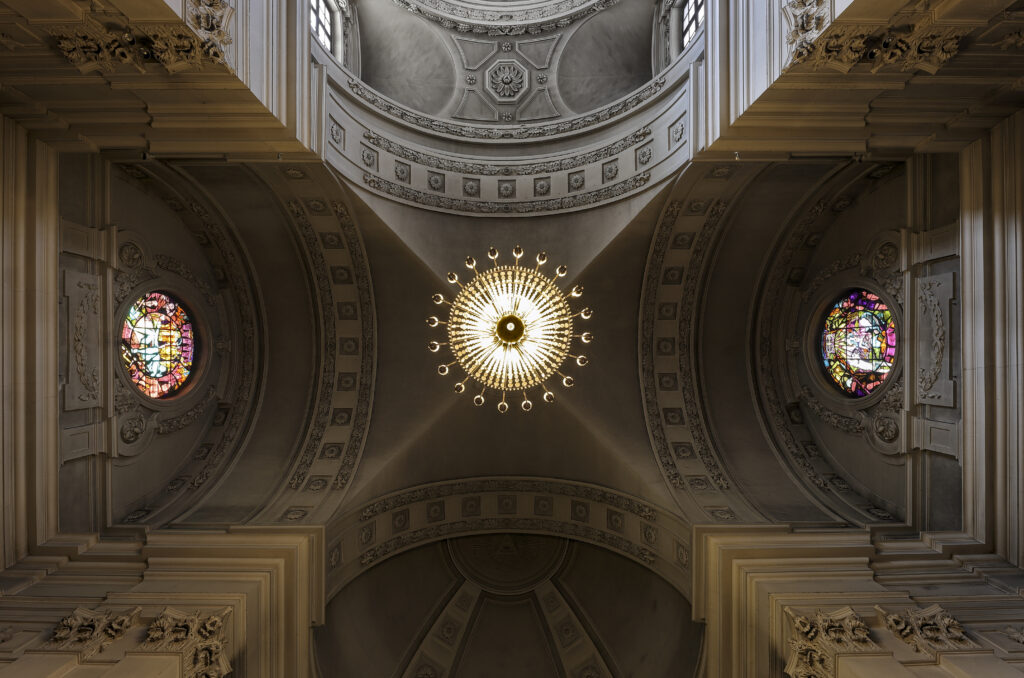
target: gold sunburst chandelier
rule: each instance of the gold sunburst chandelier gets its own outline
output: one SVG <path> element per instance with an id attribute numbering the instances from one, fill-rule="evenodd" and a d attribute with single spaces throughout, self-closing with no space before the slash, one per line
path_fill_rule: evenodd
<path id="1" fill-rule="evenodd" d="M 472 399 L 476 406 L 484 405 L 486 390 L 502 391 L 497 410 L 503 414 L 510 408 L 506 397 L 509 392 L 522 394 L 521 409 L 527 412 L 534 406 L 527 392 L 538 385 L 542 388 L 542 400 L 549 404 L 556 398 L 547 384 L 556 374 L 565 388 L 573 386 L 574 378 L 559 371 L 565 360 L 570 357 L 581 367 L 588 363 L 587 356 L 570 354 L 572 341 L 577 338 L 584 344 L 592 342 L 593 336 L 589 331 L 574 335 L 574 318 L 586 320 L 593 316 L 589 307 L 574 313 L 569 302 L 582 296 L 583 286 L 576 284 L 569 293 L 563 293 L 556 281 L 567 274 L 567 266 L 559 265 L 551 278 L 539 271 L 549 258 L 544 252 L 537 254 L 535 268 L 519 266 L 524 251 L 518 244 L 512 251 L 514 261 L 512 265 L 498 265 L 499 251 L 492 246 L 487 253 L 493 267 L 478 272 L 474 257 L 467 257 L 465 264 L 474 276 L 464 285 L 455 272 L 448 273 L 447 281 L 460 289 L 451 302 L 441 294 L 432 295 L 433 303 L 450 307 L 447 322 L 431 315 L 426 321 L 429 327 L 447 326 L 447 342 L 429 341 L 428 350 L 437 353 L 443 345 L 449 347 L 455 360 L 438 366 L 438 373 L 444 377 L 456 363 L 465 371 L 465 378 L 455 384 L 455 393 L 463 393 L 471 379 L 477 382 L 482 390 Z"/>

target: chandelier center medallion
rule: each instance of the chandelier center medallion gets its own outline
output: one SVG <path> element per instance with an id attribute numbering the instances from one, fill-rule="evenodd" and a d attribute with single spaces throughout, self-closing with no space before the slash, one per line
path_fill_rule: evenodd
<path id="1" fill-rule="evenodd" d="M 545 276 L 540 269 L 548 260 L 544 252 L 537 255 L 535 268 L 519 266 L 524 251 L 518 245 L 513 251 L 514 262 L 510 265 L 498 265 L 499 252 L 493 247 L 488 251 L 493 268 L 479 272 L 472 257 L 466 258 L 466 267 L 474 274 L 464 285 L 455 273 L 448 273 L 448 281 L 460 289 L 450 302 L 441 293 L 433 296 L 434 304 L 450 306 L 447 322 L 431 315 L 427 320 L 429 326 L 447 325 L 447 342 L 430 341 L 428 349 L 437 353 L 442 346 L 448 346 L 456 360 L 438 367 L 439 374 L 446 376 L 453 365 L 459 365 L 467 376 L 454 386 L 457 393 L 465 392 L 467 381 L 474 380 L 482 389 L 474 398 L 475 405 L 484 405 L 486 390 L 502 391 L 498 409 L 503 413 L 508 411 L 507 392 L 522 393 L 521 407 L 525 412 L 533 408 L 527 392 L 537 386 L 543 387 L 542 400 L 550 403 L 555 399 L 546 382 L 557 376 L 567 389 L 575 383 L 573 377 L 559 371 L 567 358 L 572 358 L 579 367 L 588 363 L 586 356 L 571 354 L 573 339 L 588 343 L 593 339 L 590 332 L 574 333 L 574 318 L 590 319 L 592 312 L 586 308 L 574 313 L 569 301 L 582 295 L 582 285 L 575 285 L 569 293 L 562 292 L 556 281 L 567 274 L 565 265 L 557 267 L 553 277 Z"/>

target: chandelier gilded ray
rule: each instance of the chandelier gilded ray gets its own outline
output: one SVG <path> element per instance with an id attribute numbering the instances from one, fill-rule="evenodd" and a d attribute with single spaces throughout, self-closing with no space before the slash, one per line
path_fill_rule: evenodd
<path id="1" fill-rule="evenodd" d="M 450 301 L 442 294 L 433 294 L 432 302 L 450 307 L 447 321 L 431 316 L 426 319 L 429 327 L 447 326 L 447 342 L 429 341 L 428 349 L 435 353 L 447 345 L 455 360 L 437 367 L 441 376 L 449 374 L 451 367 L 457 364 L 465 373 L 465 378 L 455 384 L 456 393 L 464 393 L 469 380 L 476 381 L 481 390 L 472 400 L 476 406 L 484 405 L 487 389 L 502 392 L 497 407 L 502 414 L 508 411 L 507 393 L 522 393 L 521 410 L 528 412 L 534 407 L 527 392 L 536 387 L 543 388 L 541 399 L 549 404 L 556 398 L 547 383 L 556 375 L 566 389 L 573 386 L 575 378 L 560 371 L 566 359 L 571 358 L 580 368 L 588 363 L 587 356 L 570 354 L 573 339 L 589 344 L 594 337 L 590 332 L 574 333 L 574 318 L 590 319 L 593 313 L 588 307 L 574 312 L 569 302 L 582 296 L 583 287 L 577 283 L 567 294 L 558 287 L 557 280 L 568 274 L 566 265 L 558 265 L 552 278 L 542 274 L 541 267 L 549 261 L 546 252 L 537 253 L 534 268 L 519 266 L 524 250 L 518 245 L 513 248 L 513 265 L 498 265 L 499 251 L 491 246 L 487 255 L 493 264 L 490 269 L 479 271 L 474 257 L 467 257 L 465 264 L 473 276 L 464 285 L 455 272 L 447 273 L 448 282 L 458 287 L 458 294 Z"/>

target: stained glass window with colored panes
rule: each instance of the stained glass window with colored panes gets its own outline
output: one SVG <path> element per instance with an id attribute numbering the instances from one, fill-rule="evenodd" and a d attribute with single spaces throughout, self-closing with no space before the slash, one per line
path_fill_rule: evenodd
<path id="1" fill-rule="evenodd" d="M 895 321 L 892 311 L 877 295 L 865 290 L 851 290 L 838 299 L 827 313 L 821 335 L 821 356 L 825 371 L 840 390 L 853 397 L 861 397 L 869 395 L 884 382 L 891 372 L 895 363 L 897 334 Z"/>
<path id="2" fill-rule="evenodd" d="M 128 311 L 123 324 L 121 342 L 122 360 L 130 379 L 142 393 L 151 398 L 164 398 L 174 393 L 184 385 L 192 372 L 195 353 L 195 341 L 193 323 L 183 306 L 176 300 L 163 292 L 150 292 L 137 300 Z"/>

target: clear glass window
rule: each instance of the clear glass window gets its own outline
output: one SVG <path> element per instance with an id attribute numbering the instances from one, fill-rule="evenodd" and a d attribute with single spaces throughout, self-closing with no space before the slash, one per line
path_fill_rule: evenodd
<path id="1" fill-rule="evenodd" d="M 683 7 L 682 28 L 682 46 L 685 48 L 693 39 L 696 36 L 699 25 L 704 22 L 705 14 L 705 0 L 685 0 Z"/>
<path id="2" fill-rule="evenodd" d="M 310 27 L 312 32 L 319 43 L 327 50 L 333 53 L 334 47 L 334 37 L 333 33 L 334 19 L 334 12 L 332 7 L 327 0 L 310 0 Z"/>

